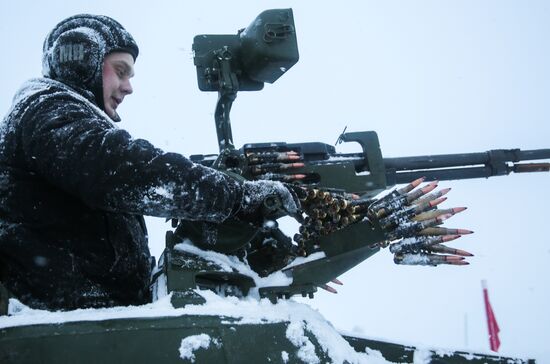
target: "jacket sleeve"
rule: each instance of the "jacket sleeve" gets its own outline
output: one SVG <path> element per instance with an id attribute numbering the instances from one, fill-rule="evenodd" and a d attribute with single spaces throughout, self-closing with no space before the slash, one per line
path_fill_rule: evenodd
<path id="1" fill-rule="evenodd" d="M 27 112 L 21 126 L 21 143 L 25 160 L 32 170 L 42 176 L 50 183 L 78 197 L 90 207 L 110 211 L 164 217 L 172 217 L 217 222 L 225 221 L 242 197 L 241 186 L 234 180 L 221 172 L 193 163 L 182 155 L 174 153 L 165 153 L 143 139 L 132 139 L 129 133 L 112 125 L 98 110 L 84 102 L 64 93 L 59 93 L 39 102 Z"/>

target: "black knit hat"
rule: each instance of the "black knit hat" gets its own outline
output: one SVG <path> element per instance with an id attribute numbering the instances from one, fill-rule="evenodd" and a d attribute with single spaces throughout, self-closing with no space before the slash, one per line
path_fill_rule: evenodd
<path id="1" fill-rule="evenodd" d="M 104 59 L 107 54 L 117 51 L 129 52 L 136 60 L 139 52 L 138 47 L 131 35 L 115 20 L 106 16 L 85 14 L 81 14 L 67 18 L 56 25 L 46 38 L 43 47 L 43 75 L 70 85 L 74 87 L 92 92 L 99 107 L 104 109 L 103 100 L 102 69 Z"/>

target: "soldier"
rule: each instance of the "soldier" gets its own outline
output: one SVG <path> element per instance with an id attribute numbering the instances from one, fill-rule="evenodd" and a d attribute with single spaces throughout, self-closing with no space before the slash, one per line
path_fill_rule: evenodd
<path id="1" fill-rule="evenodd" d="M 134 73 L 134 63 L 138 55 L 138 47 L 130 34 L 117 21 L 105 16 L 77 15 L 61 21 L 48 35 L 43 46 L 43 78 L 32 79 L 23 85 L 16 95 L 12 107 L 0 127 L 0 269 L 2 282 L 15 297 L 31 307 L 47 309 L 68 309 L 143 304 L 150 301 L 149 285 L 152 266 L 143 215 L 219 223 L 232 216 L 251 222 L 261 221 L 261 204 L 268 195 L 278 195 L 287 213 L 294 214 L 299 208 L 299 200 L 282 183 L 267 181 L 239 183 L 222 173 L 193 163 L 181 155 L 163 152 L 145 140 L 132 138 L 128 133 L 112 124 L 121 120 L 116 110 L 125 97 L 133 92 L 130 80 Z"/>

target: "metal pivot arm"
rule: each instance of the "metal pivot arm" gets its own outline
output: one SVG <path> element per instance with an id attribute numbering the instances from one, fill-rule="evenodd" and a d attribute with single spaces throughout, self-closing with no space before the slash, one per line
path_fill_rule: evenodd
<path id="1" fill-rule="evenodd" d="M 219 148 L 221 152 L 226 149 L 234 149 L 234 146 L 232 136 L 232 131 L 230 121 L 230 116 L 229 116 L 232 104 L 236 97 L 236 92 L 232 93 L 225 93 L 220 91 L 218 100 L 216 105 L 215 114 L 216 131 L 217 133 Z"/>
<path id="2" fill-rule="evenodd" d="M 239 83 L 236 74 L 231 69 L 231 65 L 232 55 L 227 46 L 215 52 L 217 66 L 212 69 L 218 71 L 218 75 L 219 95 L 215 111 L 215 117 L 216 129 L 220 152 L 229 149 L 234 149 L 230 119 L 230 113 L 232 104 L 236 98 L 239 87 Z"/>

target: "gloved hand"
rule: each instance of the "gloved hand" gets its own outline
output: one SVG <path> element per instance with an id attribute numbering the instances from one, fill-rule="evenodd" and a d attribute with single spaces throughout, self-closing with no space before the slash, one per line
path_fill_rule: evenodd
<path id="1" fill-rule="evenodd" d="M 260 180 L 258 181 L 247 181 L 242 184 L 243 194 L 242 200 L 236 210 L 235 216 L 239 219 L 244 221 L 248 221 L 258 225 L 262 223 L 265 219 L 276 219 L 283 216 L 288 215 L 298 219 L 301 217 L 301 208 L 300 201 L 295 189 L 291 186 L 275 181 Z"/>

